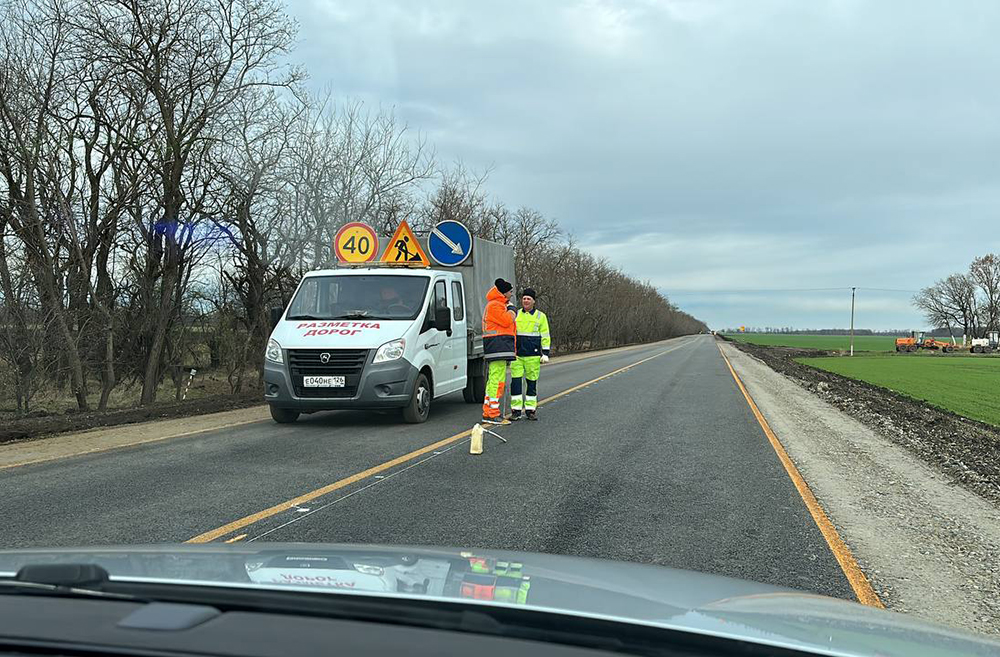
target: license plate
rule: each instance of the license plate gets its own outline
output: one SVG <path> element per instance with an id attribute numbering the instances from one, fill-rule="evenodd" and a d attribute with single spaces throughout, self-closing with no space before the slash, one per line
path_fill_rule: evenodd
<path id="1" fill-rule="evenodd" d="M 303 379 L 303 387 L 310 387 L 341 388 L 346 386 L 346 377 L 342 376 L 305 376 Z"/>

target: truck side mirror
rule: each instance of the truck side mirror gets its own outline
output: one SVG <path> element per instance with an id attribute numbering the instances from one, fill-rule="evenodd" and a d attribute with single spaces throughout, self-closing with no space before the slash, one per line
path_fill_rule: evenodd
<path id="1" fill-rule="evenodd" d="M 270 307 L 270 322 L 272 327 L 276 326 L 280 321 L 285 308 L 280 307 Z"/>
<path id="2" fill-rule="evenodd" d="M 452 326 L 450 309 L 446 307 L 439 307 L 435 309 L 433 327 L 440 331 L 445 331 L 450 334 Z"/>

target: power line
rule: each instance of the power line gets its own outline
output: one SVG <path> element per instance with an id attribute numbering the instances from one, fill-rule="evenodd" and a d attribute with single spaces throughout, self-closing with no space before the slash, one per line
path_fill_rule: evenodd
<path id="1" fill-rule="evenodd" d="M 674 296 L 698 294 L 722 294 L 745 293 L 774 293 L 797 292 L 839 291 L 851 290 L 851 287 L 836 287 L 834 288 L 787 288 L 781 289 L 777 288 L 759 289 L 723 289 L 701 290 L 690 290 L 668 291 L 668 295 Z"/>
<path id="2" fill-rule="evenodd" d="M 853 288 L 849 286 L 845 287 L 815 288 L 769 288 L 747 289 L 722 289 L 700 290 L 677 290 L 671 291 L 665 287 L 666 294 L 671 297 L 682 296 L 724 294 L 756 294 L 802 292 L 845 292 L 854 289 L 861 291 L 870 291 L 894 293 L 916 294 L 918 290 L 909 290 L 890 288 L 860 287 Z"/>

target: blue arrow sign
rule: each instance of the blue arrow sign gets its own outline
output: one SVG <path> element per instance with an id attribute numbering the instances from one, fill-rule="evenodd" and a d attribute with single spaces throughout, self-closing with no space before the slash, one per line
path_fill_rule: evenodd
<path id="1" fill-rule="evenodd" d="M 428 250 L 431 257 L 442 266 L 453 267 L 461 264 L 470 256 L 472 248 L 472 236 L 468 229 L 458 221 L 448 220 L 441 222 L 434 226 L 428 238 Z"/>

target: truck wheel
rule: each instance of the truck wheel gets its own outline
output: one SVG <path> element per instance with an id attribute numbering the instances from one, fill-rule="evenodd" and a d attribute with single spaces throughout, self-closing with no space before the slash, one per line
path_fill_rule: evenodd
<path id="1" fill-rule="evenodd" d="M 403 408 L 402 414 L 404 420 L 408 423 L 422 423 L 427 420 L 431 403 L 431 389 L 427 378 L 425 374 L 421 373 L 417 377 L 411 399 L 407 406 Z"/>
<path id="2" fill-rule="evenodd" d="M 486 378 L 482 376 L 473 376 L 468 379 L 466 387 L 463 390 L 463 396 L 466 402 L 471 404 L 476 403 L 482 404 L 485 399 Z"/>
<path id="3" fill-rule="evenodd" d="M 275 406 L 271 405 L 269 410 L 274 421 L 281 424 L 289 423 L 293 423 L 299 418 L 300 412 L 292 409 L 279 408 Z"/>

